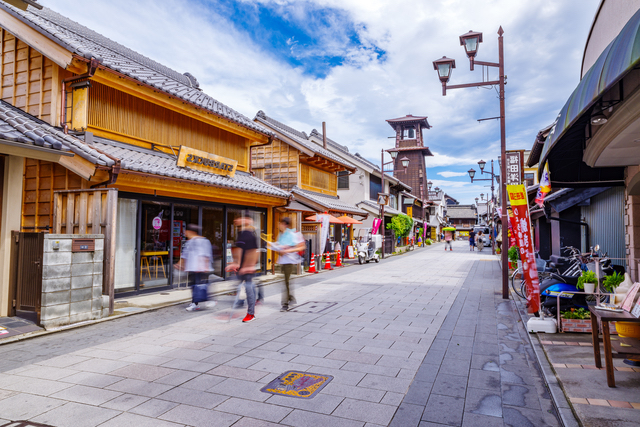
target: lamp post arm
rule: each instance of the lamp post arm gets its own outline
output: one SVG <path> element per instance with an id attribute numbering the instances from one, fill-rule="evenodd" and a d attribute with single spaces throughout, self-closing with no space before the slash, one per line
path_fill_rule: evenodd
<path id="1" fill-rule="evenodd" d="M 443 85 L 443 96 L 446 96 L 446 90 L 449 89 L 467 88 L 472 87 L 477 87 L 492 86 L 499 85 L 501 81 L 497 80 L 499 81 L 491 81 L 472 83 L 453 85 L 447 85 L 447 84 L 443 82 L 442 87 Z"/>
<path id="2" fill-rule="evenodd" d="M 479 65 L 495 67 L 500 67 L 500 64 L 498 63 L 491 62 L 479 61 L 474 59 L 474 65 Z"/>

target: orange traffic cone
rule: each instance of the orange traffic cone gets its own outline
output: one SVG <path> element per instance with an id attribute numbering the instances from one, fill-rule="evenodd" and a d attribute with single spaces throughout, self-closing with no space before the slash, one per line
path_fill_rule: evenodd
<path id="1" fill-rule="evenodd" d="M 310 261 L 310 265 L 308 271 L 308 273 L 318 273 L 318 271 L 316 271 L 315 258 L 315 254 L 312 253 L 312 255 Z"/>
<path id="2" fill-rule="evenodd" d="M 327 270 L 333 270 L 332 266 L 331 265 L 330 257 L 330 253 L 326 253 L 326 260 L 324 269 Z"/>
<path id="3" fill-rule="evenodd" d="M 341 260 L 341 256 L 340 251 L 336 251 L 336 262 L 335 267 L 341 267 L 343 266 Z"/>

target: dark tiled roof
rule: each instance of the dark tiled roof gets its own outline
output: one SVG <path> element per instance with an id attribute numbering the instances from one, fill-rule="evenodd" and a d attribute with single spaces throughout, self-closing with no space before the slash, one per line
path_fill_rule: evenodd
<path id="1" fill-rule="evenodd" d="M 115 163 L 113 160 L 89 146 L 79 139 L 63 133 L 60 129 L 54 127 L 43 121 L 38 119 L 3 101 L 0 101 L 0 138 L 10 141 L 65 151 L 70 151 L 79 156 L 95 164 L 106 166 L 110 166 Z"/>
<path id="2" fill-rule="evenodd" d="M 329 151 L 309 140 L 306 134 L 290 127 L 268 116 L 261 110 L 256 114 L 256 120 L 268 127 L 287 136 L 291 139 L 314 153 L 351 169 L 355 169 L 355 165 L 352 164 L 335 155 Z"/>
<path id="3" fill-rule="evenodd" d="M 327 146 L 355 160 L 365 164 L 376 172 L 380 173 L 380 167 L 362 156 L 358 153 L 352 154 L 349 150 L 347 146 L 344 146 L 334 141 L 327 137 Z M 403 186 L 411 191 L 411 187 L 397 178 L 392 176 L 389 176 L 387 172 L 385 175 L 385 179 L 390 179 L 394 180 L 398 182 Z M 323 136 L 322 133 L 313 128 L 310 135 L 315 137 L 322 140 Z M 313 143 L 317 146 L 319 144 Z"/>
<path id="4" fill-rule="evenodd" d="M 310 191 L 304 190 L 298 187 L 294 187 L 291 192 L 295 196 L 299 196 L 303 199 L 305 198 L 327 208 L 327 210 L 332 210 L 340 212 L 346 212 L 361 215 L 365 215 L 368 213 L 352 205 L 345 202 L 338 198 Z"/>
<path id="5" fill-rule="evenodd" d="M 447 206 L 447 216 L 452 219 L 476 219 L 476 213 L 475 209 L 470 206 L 460 205 L 456 205 L 452 206 Z"/>
<path id="6" fill-rule="evenodd" d="M 289 193 L 265 182 L 245 172 L 237 171 L 233 178 L 176 166 L 176 156 L 102 138 L 94 137 L 92 145 L 104 152 L 121 160 L 121 169 L 135 171 L 193 181 L 219 187 L 268 195 L 283 198 L 289 198 Z"/>
<path id="7" fill-rule="evenodd" d="M 426 127 L 427 129 L 431 128 L 427 120 L 428 116 L 419 116 L 407 115 L 404 117 L 402 117 L 394 119 L 390 119 L 386 120 L 393 128 L 394 126 L 392 125 L 399 123 L 413 123 L 418 122 L 418 123 L 422 122 Z"/>
<path id="8" fill-rule="evenodd" d="M 356 205 L 364 205 L 370 208 L 375 212 L 379 212 L 381 206 L 377 204 L 377 203 L 370 200 L 364 200 L 362 201 L 357 203 Z M 403 212 L 385 205 L 385 214 L 396 215 L 402 214 Z"/>
<path id="9" fill-rule="evenodd" d="M 26 12 L 11 6 L 4 2 L 0 2 L 0 7 L 52 40 L 74 53 L 88 59 L 94 57 L 101 61 L 102 65 L 211 112 L 255 131 L 272 136 L 271 132 L 245 116 L 214 99 L 200 90 L 197 80 L 189 73 L 182 74 L 163 65 L 103 36 L 88 28 L 75 22 L 64 16 L 45 7 L 41 11 L 29 5 Z"/>

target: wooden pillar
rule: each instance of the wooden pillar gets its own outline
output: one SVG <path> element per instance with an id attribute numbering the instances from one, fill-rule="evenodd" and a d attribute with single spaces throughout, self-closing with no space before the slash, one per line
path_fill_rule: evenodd
<path id="1" fill-rule="evenodd" d="M 15 230 L 19 231 L 21 224 L 21 204 L 23 187 L 24 157 L 8 156 L 4 158 L 4 173 L 2 179 L 2 202 L 0 218 L 0 317 L 6 317 L 9 313 L 9 309 L 12 303 L 9 299 L 10 287 L 10 265 L 11 231 Z"/>

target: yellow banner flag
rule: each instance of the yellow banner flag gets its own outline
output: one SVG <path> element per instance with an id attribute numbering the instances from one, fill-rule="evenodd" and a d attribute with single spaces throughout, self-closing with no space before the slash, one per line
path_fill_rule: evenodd
<path id="1" fill-rule="evenodd" d="M 507 192 L 512 206 L 517 206 L 528 205 L 528 200 L 527 195 L 524 184 L 518 185 L 507 185 Z"/>

